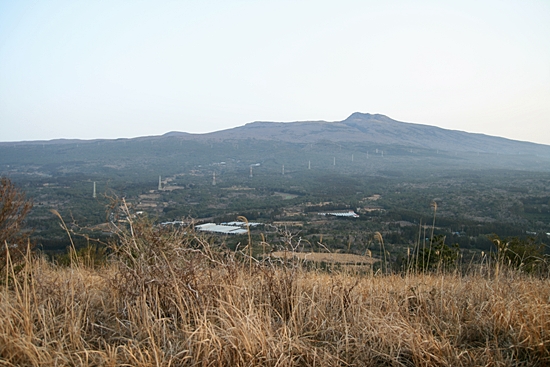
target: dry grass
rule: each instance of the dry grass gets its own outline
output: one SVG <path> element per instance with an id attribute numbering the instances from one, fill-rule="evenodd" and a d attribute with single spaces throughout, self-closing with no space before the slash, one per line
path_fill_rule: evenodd
<path id="1" fill-rule="evenodd" d="M 345 253 L 333 253 L 307 252 L 290 252 L 279 251 L 269 254 L 273 257 L 282 258 L 280 259 L 289 258 L 295 258 L 304 261 L 332 263 L 345 264 L 374 264 L 376 260 L 374 258 L 370 257 L 353 254 Z"/>
<path id="2" fill-rule="evenodd" d="M 169 232 L 133 222 L 128 232 L 122 231 L 111 262 L 101 269 L 88 268 L 76 261 L 68 268 L 59 267 L 38 258 L 27 257 L 21 271 L 15 275 L 13 264 L 7 264 L 0 291 L 0 365 L 11 366 L 196 366 L 544 366 L 550 364 L 550 285 L 548 279 L 529 277 L 512 272 L 498 276 L 410 275 L 363 276 L 305 271 L 296 263 L 284 267 L 255 263 L 251 269 L 245 256 L 218 249 L 189 231 Z"/>

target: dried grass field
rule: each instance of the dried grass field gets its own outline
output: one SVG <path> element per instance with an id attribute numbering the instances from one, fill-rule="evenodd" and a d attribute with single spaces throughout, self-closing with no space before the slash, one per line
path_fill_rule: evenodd
<path id="1" fill-rule="evenodd" d="M 291 252 L 277 251 L 270 254 L 270 256 L 283 259 L 286 257 L 287 259 L 294 258 L 304 261 L 308 261 L 316 263 L 326 262 L 327 263 L 350 264 L 367 264 L 371 265 L 376 261 L 371 257 L 363 256 L 354 254 L 342 253 L 331 253 L 309 252 Z"/>
<path id="2" fill-rule="evenodd" d="M 528 276 L 515 271 L 492 271 L 488 266 L 466 274 L 455 273 L 359 274 L 307 270 L 298 260 L 278 265 L 254 261 L 243 254 L 226 251 L 190 231 L 163 230 L 133 222 L 128 230 L 121 231 L 119 240 L 104 263 L 95 264 L 91 255 L 72 253 L 70 266 L 60 266 L 28 254 L 19 264 L 6 259 L 0 287 L 0 365 L 5 366 L 541 366 L 550 365 L 550 283 L 547 277 Z"/>

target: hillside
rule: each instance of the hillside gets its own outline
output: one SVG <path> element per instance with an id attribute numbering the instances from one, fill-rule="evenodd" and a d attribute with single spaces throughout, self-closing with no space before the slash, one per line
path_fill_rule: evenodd
<path id="1" fill-rule="evenodd" d="M 504 169 L 536 171 L 548 171 L 550 167 L 550 146 L 479 134 L 444 129 L 431 126 L 397 121 L 383 115 L 355 113 L 340 122 L 312 121 L 282 123 L 278 122 L 252 122 L 239 127 L 203 134 L 194 134 L 182 132 L 170 132 L 163 135 L 132 138 L 83 140 L 75 139 L 58 139 L 46 141 L 0 142 L 0 174 L 31 171 L 51 174 L 52 168 L 75 173 L 98 173 L 106 168 L 120 170 L 131 169 L 158 175 L 178 173 L 183 168 L 210 165 L 216 162 L 232 162 L 244 169 L 250 164 L 260 163 L 278 172 L 285 163 L 287 170 L 299 170 L 306 166 L 328 169 L 338 161 L 340 167 L 359 173 L 373 170 L 418 172 L 422 171 L 468 169 Z"/>
<path id="2" fill-rule="evenodd" d="M 161 136 L 148 136 L 129 139 L 96 139 L 90 140 L 68 139 L 58 139 L 47 141 L 0 142 L 0 147 L 41 144 L 50 145 L 99 144 L 103 142 L 118 143 L 146 141 L 152 140 L 156 141 L 171 138 L 201 142 L 217 142 L 247 140 L 263 140 L 302 144 L 325 143 L 347 143 L 371 145 L 375 144 L 405 148 L 436 150 L 455 153 L 460 152 L 511 155 L 531 155 L 550 158 L 550 146 L 486 135 L 446 129 L 427 125 L 396 121 L 385 115 L 355 112 L 344 120 L 335 122 L 319 121 L 279 122 L 251 122 L 239 127 L 202 134 L 194 134 L 176 131 L 169 132 Z"/>
<path id="3" fill-rule="evenodd" d="M 343 121 L 334 122 L 316 121 L 292 122 L 288 123 L 274 122 L 252 122 L 240 127 L 204 134 L 191 134 L 175 132 L 168 133 L 164 136 L 176 136 L 183 139 L 204 140 L 243 140 L 248 139 L 269 140 L 294 143 L 303 143 L 334 142 L 373 143 L 414 148 L 433 149 L 455 152 L 468 152 L 502 154 L 526 154 L 546 156 L 550 156 L 550 147 L 545 145 L 523 142 L 492 136 L 445 129 L 427 125 L 409 123 L 396 121 L 384 115 L 355 112 Z"/>

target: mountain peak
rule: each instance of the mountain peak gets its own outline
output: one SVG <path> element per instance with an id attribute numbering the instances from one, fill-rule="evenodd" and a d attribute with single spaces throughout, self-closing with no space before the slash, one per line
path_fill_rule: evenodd
<path id="1" fill-rule="evenodd" d="M 385 115 L 379 114 L 372 114 L 368 113 L 354 112 L 346 119 L 342 122 L 357 121 L 371 121 L 384 122 L 393 121 L 393 120 Z"/>

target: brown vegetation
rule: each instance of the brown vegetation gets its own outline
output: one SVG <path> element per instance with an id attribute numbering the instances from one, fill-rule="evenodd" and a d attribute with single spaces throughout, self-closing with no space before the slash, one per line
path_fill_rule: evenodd
<path id="1" fill-rule="evenodd" d="M 422 274 L 366 276 L 305 270 L 297 259 L 281 266 L 256 262 L 251 268 L 244 252 L 229 252 L 188 230 L 160 229 L 141 221 L 119 229 L 120 240 L 113 247 L 111 260 L 98 268 L 86 264 L 98 263 L 74 256 L 70 267 L 61 267 L 28 255 L 23 270 L 17 275 L 8 261 L 0 294 L 0 364 L 35 366 L 103 365 L 162 366 L 421 366 L 541 366 L 550 364 L 550 285 L 548 279 L 525 276 L 516 271 L 500 271 L 497 277 L 489 268 L 481 268 L 469 275 L 449 274 Z"/>
<path id="2" fill-rule="evenodd" d="M 375 263 L 374 259 L 370 257 L 347 253 L 332 253 L 310 252 L 290 252 L 279 251 L 269 254 L 273 257 L 290 259 L 295 258 L 304 261 L 319 263 L 325 262 L 326 263 L 351 264 L 367 264 L 371 265 Z"/>
<path id="3" fill-rule="evenodd" d="M 32 207 L 32 203 L 26 199 L 24 193 L 20 190 L 6 177 L 0 177 L 0 269 L 2 269 L 6 263 L 6 255 L 9 247 L 13 261 L 18 261 L 23 255 L 27 246 L 28 232 L 23 230 L 23 223 L 27 215 Z"/>
<path id="4" fill-rule="evenodd" d="M 6 177 L 0 177 L 0 242 L 3 246 L 6 242 L 10 245 L 16 243 L 26 242 L 26 236 L 25 232 L 22 232 L 22 224 L 26 216 L 32 207 L 32 203 L 26 199 L 24 193 L 20 190 Z"/>

